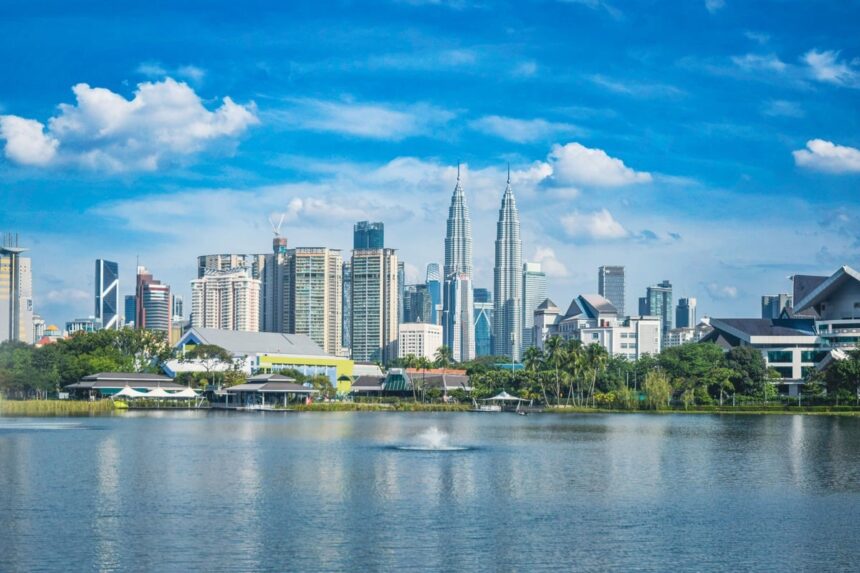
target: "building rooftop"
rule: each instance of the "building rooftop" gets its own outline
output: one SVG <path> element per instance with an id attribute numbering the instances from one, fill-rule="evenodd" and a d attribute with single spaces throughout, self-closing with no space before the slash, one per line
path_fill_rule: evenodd
<path id="1" fill-rule="evenodd" d="M 830 277 L 800 277 L 805 283 L 802 298 L 794 298 L 793 313 L 802 314 L 810 310 L 814 311 L 816 316 L 820 315 L 819 305 L 845 285 L 853 281 L 860 282 L 860 273 L 847 266 L 842 266 Z M 795 276 L 795 293 L 798 289 L 797 282 L 799 277 Z M 817 281 L 821 278 L 824 280 Z"/>
<path id="2" fill-rule="evenodd" d="M 191 328 L 182 338 L 178 344 L 183 346 L 187 341 L 220 346 L 234 355 L 247 354 L 278 354 L 304 356 L 331 357 L 322 348 L 306 335 L 259 332 L 248 332 L 203 328 Z"/>

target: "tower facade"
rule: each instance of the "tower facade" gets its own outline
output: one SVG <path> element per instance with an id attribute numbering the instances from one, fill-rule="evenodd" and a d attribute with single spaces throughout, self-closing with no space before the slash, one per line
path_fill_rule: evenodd
<path id="1" fill-rule="evenodd" d="M 20 255 L 28 249 L 18 246 L 17 235 L 5 234 L 0 245 L 0 342 L 8 340 L 17 340 L 28 344 L 33 342 L 33 306 L 31 260 Z"/>
<path id="2" fill-rule="evenodd" d="M 676 309 L 675 324 L 676 328 L 684 328 L 695 327 L 697 323 L 697 303 L 696 298 L 689 297 L 691 298 L 680 298 Z"/>
<path id="3" fill-rule="evenodd" d="M 259 309 L 261 281 L 252 277 L 249 269 L 242 267 L 234 269 L 220 270 L 207 270 L 203 277 L 191 281 L 192 301 L 192 326 L 198 327 L 251 332 L 259 332 Z M 174 314 L 178 315 L 178 311 L 174 310 Z"/>
<path id="4" fill-rule="evenodd" d="M 336 356 L 341 354 L 343 321 L 342 312 L 343 280 L 342 276 L 343 262 L 340 251 L 321 247 L 290 249 L 287 253 L 283 283 L 285 296 L 284 305 L 286 319 L 284 333 L 306 334 L 328 353 Z"/>
<path id="5" fill-rule="evenodd" d="M 351 264 L 352 278 L 352 315 L 351 326 L 352 358 L 356 361 L 388 363 L 397 357 L 398 318 L 398 306 L 397 255 L 393 249 L 358 249 L 353 251 Z"/>
<path id="6" fill-rule="evenodd" d="M 119 329 L 121 325 L 119 310 L 119 286 L 118 263 L 101 259 L 97 259 L 95 263 L 95 317 L 100 323 L 102 329 Z"/>
<path id="7" fill-rule="evenodd" d="M 384 248 L 384 224 L 380 222 L 359 221 L 354 226 L 354 234 L 353 249 L 379 249 Z"/>
<path id="8" fill-rule="evenodd" d="M 600 266 L 598 272 L 598 293 L 612 303 L 618 311 L 619 318 L 626 316 L 625 309 L 625 266 Z"/>
<path id="9" fill-rule="evenodd" d="M 136 292 L 135 299 L 136 306 L 135 313 L 135 328 L 158 331 L 163 332 L 169 336 L 172 315 L 170 287 L 159 280 L 155 280 L 153 276 L 145 267 L 139 266 L 137 270 Z"/>
<path id="10" fill-rule="evenodd" d="M 520 237 L 520 220 L 510 182 L 510 173 L 499 212 L 495 245 L 494 289 L 494 355 L 508 356 L 515 360 L 520 360 L 522 341 L 522 245 Z"/>
<path id="11" fill-rule="evenodd" d="M 534 336 L 534 313 L 540 305 L 547 297 L 547 284 L 546 275 L 542 270 L 541 264 L 526 262 L 523 266 L 523 312 L 522 323 L 523 327 L 522 344 L 523 351 L 527 348 L 535 345 Z"/>
<path id="12" fill-rule="evenodd" d="M 457 181 L 453 193 L 446 226 L 443 301 L 443 314 L 442 318 L 444 343 L 451 349 L 454 361 L 467 361 L 474 358 L 474 331 L 472 289 L 472 232 L 469 212 L 461 182 L 458 168 Z"/>

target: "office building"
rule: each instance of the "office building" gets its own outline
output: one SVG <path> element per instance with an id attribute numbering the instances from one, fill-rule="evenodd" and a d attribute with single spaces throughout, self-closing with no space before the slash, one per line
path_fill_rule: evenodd
<path id="1" fill-rule="evenodd" d="M 530 347 L 534 345 L 533 339 L 534 313 L 541 304 L 547 297 L 547 284 L 546 275 L 542 270 L 541 263 L 530 263 L 528 262 L 523 265 L 523 316 L 522 320 L 523 328 L 523 349 Z"/>
<path id="2" fill-rule="evenodd" d="M 431 322 L 435 324 L 441 324 L 442 304 L 442 280 L 440 267 L 438 263 L 428 263 L 426 271 L 426 284 L 431 297 L 432 305 L 432 316 L 425 322 Z"/>
<path id="3" fill-rule="evenodd" d="M 31 259 L 20 255 L 28 249 L 19 246 L 17 235 L 7 233 L 3 237 L 0 249 L 0 343 L 9 340 L 16 340 L 27 343 L 33 343 L 33 301 Z"/>
<path id="4" fill-rule="evenodd" d="M 358 249 L 353 251 L 351 264 L 352 270 L 352 357 L 354 361 L 387 363 L 397 357 L 398 308 L 397 303 L 397 255 L 393 249 Z"/>
<path id="5" fill-rule="evenodd" d="M 472 282 L 472 232 L 469 211 L 462 186 L 458 167 L 457 179 L 453 193 L 446 226 L 442 325 L 445 345 L 452 351 L 452 356 L 455 361 L 468 361 L 474 359 L 474 327 Z"/>
<path id="6" fill-rule="evenodd" d="M 510 357 L 512 361 L 519 361 L 522 348 L 522 290 L 523 282 L 522 245 L 520 237 L 520 224 L 518 211 L 510 182 L 509 173 L 507 183 L 503 196 L 499 213 L 495 246 L 494 285 L 494 333 L 493 337 L 494 351 L 496 355 Z"/>
<path id="7" fill-rule="evenodd" d="M 121 325 L 121 318 L 119 314 L 119 284 L 118 263 L 101 259 L 96 259 L 95 264 L 95 317 L 103 329 L 119 329 Z"/>
<path id="8" fill-rule="evenodd" d="M 78 318 L 71 321 L 67 321 L 65 324 L 65 335 L 72 335 L 78 332 L 84 332 L 91 333 L 101 329 L 102 325 L 101 321 L 95 317 L 89 317 L 85 318 Z"/>
<path id="9" fill-rule="evenodd" d="M 154 279 L 153 275 L 143 266 L 138 266 L 137 273 L 135 303 L 135 328 L 164 332 L 169 338 L 171 327 L 171 320 L 172 316 L 170 287 L 158 280 Z"/>
<path id="10" fill-rule="evenodd" d="M 600 266 L 598 273 L 598 293 L 612 303 L 618 311 L 619 317 L 625 317 L 625 298 L 626 294 L 625 285 L 625 266 Z"/>
<path id="11" fill-rule="evenodd" d="M 680 298 L 676 309 L 675 324 L 675 328 L 691 328 L 696 326 L 697 322 L 697 302 L 695 298 Z"/>
<path id="12" fill-rule="evenodd" d="M 403 323 L 399 325 L 398 346 L 398 354 L 400 358 L 408 356 L 423 357 L 430 361 L 434 360 L 437 351 L 442 345 L 442 327 L 438 325 L 427 323 Z"/>
<path id="13" fill-rule="evenodd" d="M 261 284 L 260 280 L 252 278 L 250 269 L 243 267 L 233 269 L 221 270 L 206 270 L 203 277 L 191 281 L 192 301 L 191 327 L 254 332 L 259 331 L 259 307 Z"/>
<path id="14" fill-rule="evenodd" d="M 494 305 L 491 292 L 487 289 L 483 288 L 475 288 L 473 292 L 473 299 L 474 317 L 475 325 L 474 329 L 475 335 L 475 351 L 476 357 L 487 356 L 493 355 L 493 327 Z"/>
<path id="15" fill-rule="evenodd" d="M 793 302 L 793 298 L 791 294 L 782 293 L 775 295 L 765 295 L 761 297 L 761 318 L 765 319 L 770 318 L 780 318 L 784 310 L 791 309 Z"/>
<path id="16" fill-rule="evenodd" d="M 380 249 L 384 248 L 384 224 L 380 222 L 359 221 L 354 226 L 354 232 L 353 249 Z"/>
<path id="17" fill-rule="evenodd" d="M 351 261 L 344 261 L 342 269 L 342 279 L 343 283 L 342 296 L 342 348 L 345 354 L 351 349 L 351 324 L 352 312 L 351 308 L 352 300 L 352 282 Z"/>
<path id="18" fill-rule="evenodd" d="M 421 323 L 436 324 L 432 321 L 433 311 L 432 300 L 428 286 L 424 284 L 418 284 L 416 285 L 407 285 L 405 289 L 404 300 L 404 322 L 413 323 Z"/>
<path id="19" fill-rule="evenodd" d="M 284 279 L 285 267 L 288 255 L 288 247 L 286 238 L 276 234 L 272 243 L 272 253 L 265 255 L 263 268 L 260 276 L 261 284 L 260 310 L 261 316 L 261 330 L 268 332 L 286 332 L 286 315 L 285 302 L 287 295 L 285 291 Z"/>
<path id="20" fill-rule="evenodd" d="M 398 284 L 397 288 L 398 298 L 398 323 L 402 323 L 405 322 L 405 299 L 404 301 L 406 287 L 405 282 L 406 279 L 405 274 L 405 265 L 403 261 L 398 261 L 397 272 L 397 276 Z"/>
<path id="21" fill-rule="evenodd" d="M 180 295 L 172 294 L 172 311 L 174 320 L 184 320 L 184 298 Z"/>
<path id="22" fill-rule="evenodd" d="M 136 311 L 136 299 L 135 295 L 125 295 L 124 300 L 124 305 L 123 326 L 134 326 L 134 323 Z"/>
<path id="23" fill-rule="evenodd" d="M 328 353 L 337 356 L 342 355 L 343 301 L 343 260 L 340 250 L 318 247 L 288 249 L 283 275 L 285 320 L 284 331 L 290 334 L 306 334 Z"/>
<path id="24" fill-rule="evenodd" d="M 640 315 L 645 316 L 658 316 L 661 320 L 662 330 L 664 337 L 674 326 L 673 313 L 674 309 L 673 302 L 672 286 L 669 280 L 665 280 L 660 283 L 646 288 L 646 297 L 639 299 L 640 303 Z"/>

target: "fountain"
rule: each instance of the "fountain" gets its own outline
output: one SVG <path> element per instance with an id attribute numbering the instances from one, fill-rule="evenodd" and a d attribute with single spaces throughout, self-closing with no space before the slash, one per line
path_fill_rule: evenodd
<path id="1" fill-rule="evenodd" d="M 416 436 L 416 444 L 397 446 L 397 449 L 411 451 L 445 452 L 452 451 L 462 451 L 470 449 L 462 446 L 453 446 L 448 444 L 448 434 L 434 426 L 424 431 Z"/>

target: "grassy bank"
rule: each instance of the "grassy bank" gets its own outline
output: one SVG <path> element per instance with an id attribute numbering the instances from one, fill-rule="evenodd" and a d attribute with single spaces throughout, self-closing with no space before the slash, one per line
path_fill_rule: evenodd
<path id="1" fill-rule="evenodd" d="M 294 408 L 299 411 L 315 411 L 324 412 L 347 411 L 399 411 L 430 412 L 453 411 L 467 411 L 472 407 L 467 404 L 450 404 L 406 402 L 392 403 L 368 403 L 346 402 L 334 402 L 330 403 L 316 403 L 308 405 L 302 405 Z"/>
<path id="2" fill-rule="evenodd" d="M 70 400 L 0 400 L 0 415 L 5 416 L 84 416 L 108 413 L 113 411 L 113 404 L 111 400 L 102 400 L 94 402 Z"/>
<path id="3" fill-rule="evenodd" d="M 619 409 L 564 406 L 552 406 L 545 409 L 545 413 L 567 413 L 584 414 L 607 413 L 624 413 L 631 414 L 635 413 L 658 414 L 726 414 L 749 415 L 789 415 L 798 414 L 848 416 L 860 416 L 860 409 L 853 406 L 800 406 L 776 405 L 772 406 L 756 405 L 749 405 L 745 406 L 699 406 L 686 408 L 676 408 L 655 410 L 641 409 Z"/>

